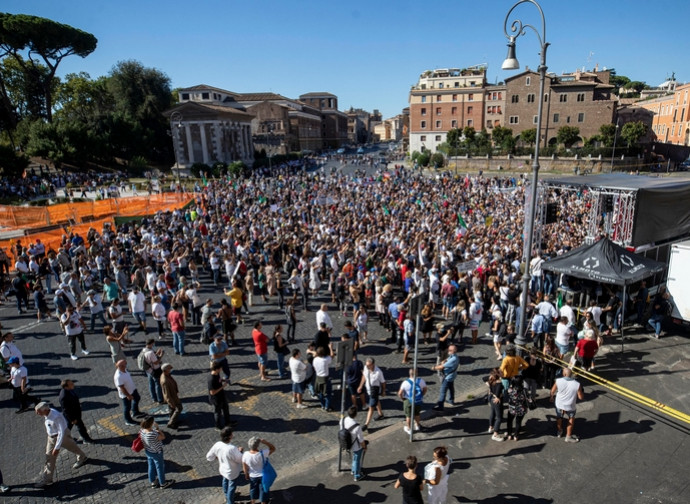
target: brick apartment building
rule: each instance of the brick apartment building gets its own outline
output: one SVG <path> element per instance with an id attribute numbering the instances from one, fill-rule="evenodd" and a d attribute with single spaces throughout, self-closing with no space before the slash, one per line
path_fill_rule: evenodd
<path id="1" fill-rule="evenodd" d="M 484 124 L 485 91 L 486 85 L 486 66 L 476 66 L 462 69 L 455 68 L 430 70 L 423 72 L 419 77 L 417 84 L 412 87 L 409 96 L 410 119 L 409 126 L 409 152 L 427 150 L 435 152 L 440 144 L 446 141 L 447 132 L 452 129 L 470 126 L 480 131 Z"/>
<path id="2" fill-rule="evenodd" d="M 544 145 L 555 143 L 558 131 L 563 126 L 573 126 L 579 128 L 581 140 L 599 134 L 600 125 L 612 123 L 616 114 L 617 98 L 613 93 L 614 86 L 609 84 L 610 70 L 599 71 L 595 70 L 591 72 L 578 72 L 556 76 L 547 74 L 545 82 L 542 127 L 540 138 Z M 527 70 L 505 80 L 505 126 L 511 128 L 515 136 L 528 129 L 536 128 L 539 93 L 539 75 L 536 71 Z"/>

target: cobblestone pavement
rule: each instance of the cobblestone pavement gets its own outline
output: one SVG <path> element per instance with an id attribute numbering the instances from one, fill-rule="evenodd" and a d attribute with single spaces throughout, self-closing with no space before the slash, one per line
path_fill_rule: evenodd
<path id="1" fill-rule="evenodd" d="M 216 465 L 205 460 L 205 452 L 218 438 L 213 426 L 212 408 L 207 403 L 206 378 L 208 371 L 207 347 L 198 343 L 199 329 L 194 327 L 187 333 L 188 353 L 183 357 L 173 354 L 169 338 L 158 344 L 167 351 L 164 360 L 172 363 L 185 408 L 182 426 L 178 431 L 169 431 L 165 451 L 169 476 L 177 481 L 169 491 L 148 489 L 145 456 L 131 452 L 130 444 L 138 428 L 125 426 L 112 379 L 114 370 L 105 338 L 99 333 L 86 335 L 89 356 L 80 356 L 78 361 L 70 361 L 66 341 L 55 321 L 39 323 L 30 315 L 19 316 L 12 303 L 0 306 L 0 318 L 4 331 L 12 330 L 16 335 L 16 343 L 24 354 L 34 394 L 56 405 L 60 379 L 73 378 L 82 402 L 85 423 L 98 444 L 83 447 L 91 461 L 78 471 L 70 469 L 75 456 L 63 450 L 58 459 L 57 482 L 45 491 L 32 487 L 44 461 L 45 434 L 43 423 L 32 411 L 17 415 L 9 388 L 0 389 L 0 430 L 3 440 L 0 464 L 6 484 L 12 487 L 11 493 L 0 496 L 3 502 L 22 503 L 66 501 L 80 503 L 146 499 L 151 502 L 223 502 Z M 250 333 L 254 321 L 261 318 L 269 335 L 274 324 L 285 322 L 275 297 L 265 305 L 260 298 L 236 333 L 239 346 L 231 348 L 232 384 L 229 388 L 232 416 L 239 421 L 234 439 L 243 446 L 252 434 L 259 433 L 278 447 L 273 459 L 277 468 L 287 468 L 315 458 L 335 444 L 341 395 L 334 393 L 334 413 L 322 411 L 316 400 L 308 400 L 309 409 L 297 410 L 291 400 L 291 380 L 277 380 L 275 354 L 269 349 L 272 382 L 260 382 Z M 402 420 L 401 405 L 395 394 L 407 371 L 393 345 L 384 342 L 388 335 L 373 318 L 369 324 L 371 343 L 363 347 L 359 358 L 375 357 L 389 384 L 388 395 L 382 400 L 386 419 L 370 424 L 372 433 Z M 463 345 L 461 351 L 461 373 L 456 381 L 458 399 L 481 384 L 481 379 L 495 363 L 491 343 L 487 339 L 478 346 Z M 155 415 L 162 426 L 167 419 L 161 407 L 151 401 L 145 376 L 136 368 L 136 357 L 146 338 L 140 331 L 134 335 L 135 342 L 128 350 L 129 367 L 142 398 L 141 410 Z M 304 351 L 316 332 L 315 313 L 321 302 L 330 302 L 330 296 L 324 289 L 320 296 L 310 299 L 310 312 L 298 311 L 297 346 Z M 436 361 L 434 345 L 420 344 L 419 373 L 429 384 L 429 398 L 434 401 L 438 393 L 438 378 L 430 369 Z M 205 277 L 202 297 L 211 297 L 217 303 L 223 295 Z M 331 311 L 336 336 L 342 333 L 346 319 L 336 311 Z"/>

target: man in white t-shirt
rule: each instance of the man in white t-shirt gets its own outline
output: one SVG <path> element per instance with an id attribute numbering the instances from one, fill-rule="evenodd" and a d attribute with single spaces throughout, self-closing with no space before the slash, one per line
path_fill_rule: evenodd
<path id="1" fill-rule="evenodd" d="M 357 406 L 353 405 L 348 410 L 348 414 L 340 421 L 340 427 L 346 429 L 350 432 L 352 443 L 350 450 L 352 457 L 351 473 L 354 475 L 354 481 L 361 481 L 365 476 L 361 469 L 364 452 L 366 449 L 366 443 L 364 440 L 362 428 L 355 420 L 357 412 Z"/>
<path id="2" fill-rule="evenodd" d="M 560 309 L 558 314 L 562 317 L 567 317 L 569 326 L 575 326 L 575 313 L 572 307 L 572 300 L 570 297 L 566 297 L 565 303 Z"/>
<path id="3" fill-rule="evenodd" d="M 316 313 L 316 326 L 318 331 L 321 327 L 321 323 L 325 323 L 328 330 L 333 330 L 333 324 L 331 319 L 328 313 L 327 314 L 328 308 L 324 302 Z"/>
<path id="4" fill-rule="evenodd" d="M 574 334 L 572 329 L 568 321 L 567 317 L 563 316 L 559 319 L 556 329 L 555 343 L 558 348 L 560 353 L 564 356 L 569 350 L 570 340 Z"/>
<path id="5" fill-rule="evenodd" d="M 329 344 L 329 349 L 322 347 L 318 348 L 312 364 L 314 369 L 315 377 L 315 390 L 320 402 L 322 409 L 329 412 L 333 411 L 330 405 L 332 393 L 332 386 L 329 374 L 329 370 L 334 353 L 332 344 Z M 329 350 L 330 354 L 325 353 Z"/>
<path id="6" fill-rule="evenodd" d="M 211 461 L 218 460 L 219 466 L 219 472 L 223 479 L 222 485 L 223 491 L 226 497 L 226 502 L 230 504 L 234 504 L 237 485 L 237 479 L 242 471 L 242 461 L 243 447 L 237 447 L 231 443 L 233 436 L 233 432 L 231 427 L 225 427 L 220 434 L 221 440 L 215 443 L 211 448 L 206 455 L 206 460 Z"/>
<path id="7" fill-rule="evenodd" d="M 552 388 L 550 394 L 551 401 L 555 400 L 555 404 L 557 421 L 557 437 L 563 436 L 562 421 L 564 417 L 568 417 L 568 424 L 566 428 L 566 434 L 565 441 L 569 443 L 577 443 L 580 439 L 573 434 L 573 430 L 576 411 L 576 403 L 577 399 L 584 400 L 584 393 L 581 384 L 572 377 L 572 371 L 568 368 L 563 368 L 563 377 L 557 379 Z"/>
<path id="8" fill-rule="evenodd" d="M 130 311 L 142 330 L 146 335 L 146 299 L 144 295 L 140 290 L 138 286 L 134 286 L 132 291 L 128 296 L 128 303 Z"/>
<path id="9" fill-rule="evenodd" d="M 292 350 L 292 355 L 289 361 L 289 365 L 291 373 L 293 398 L 293 402 L 297 403 L 297 408 L 300 409 L 308 408 L 302 402 L 307 372 L 307 366 L 301 359 L 301 352 L 296 348 Z"/>
<path id="10" fill-rule="evenodd" d="M 68 339 L 70 351 L 70 356 L 72 360 L 77 360 L 76 351 L 76 340 L 79 340 L 83 355 L 89 355 L 90 352 L 87 350 L 85 342 L 84 333 L 86 326 L 80 314 L 75 310 L 74 306 L 68 305 L 66 312 L 61 315 L 60 320 L 62 326 Z"/>
<path id="11" fill-rule="evenodd" d="M 138 404 L 140 400 L 140 396 L 137 390 L 133 380 L 127 369 L 127 363 L 124 359 L 116 362 L 116 371 L 114 375 L 114 383 L 117 389 L 118 395 L 121 400 L 125 422 L 129 426 L 134 426 L 139 425 L 132 419 L 132 414 L 135 416 L 143 416 L 139 409 Z"/>

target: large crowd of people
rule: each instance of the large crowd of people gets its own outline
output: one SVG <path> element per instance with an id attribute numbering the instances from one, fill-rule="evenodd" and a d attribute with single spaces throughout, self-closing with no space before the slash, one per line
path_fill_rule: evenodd
<path id="1" fill-rule="evenodd" d="M 269 336 L 257 321 L 252 332 L 260 380 L 269 380 L 269 347 L 276 356 L 279 377 L 290 375 L 294 407 L 304 409 L 304 392 L 311 391 L 326 412 L 332 410 L 331 370 L 337 341 L 352 339 L 356 353 L 348 372 L 348 401 L 368 410 L 364 432 L 377 409 L 377 420 L 384 417 L 379 398 L 387 383 L 372 357 L 363 365 L 356 355 L 368 345 L 368 325 L 379 323 L 390 333 L 391 350 L 404 353 L 402 366 L 409 365 L 408 353 L 414 349 L 413 299 L 422 299 L 420 337 L 437 342 L 437 371 L 443 385 L 435 409 L 442 410 L 445 402 L 453 403 L 458 349 L 466 330 L 477 344 L 481 322 L 491 336 L 499 366 L 490 382 L 492 401 L 491 431 L 495 440 L 507 439 L 499 434 L 504 401 L 509 405 L 508 437 L 518 440 L 521 414 L 537 383 L 561 392 L 566 386 L 549 366 L 572 350 L 579 338 L 590 343 L 577 346 L 576 361 L 591 368 L 596 349 L 614 326 L 622 295 L 611 290 L 605 298 L 604 314 L 594 301 L 591 320 L 580 330 L 569 298 L 554 306 L 558 279 L 541 270 L 541 262 L 582 244 L 589 219 L 587 193 L 555 192 L 548 197 L 561 205 L 559 222 L 543 227 L 542 245 L 531 264 L 521 264 L 524 196 L 523 178 L 470 176 L 430 178 L 397 166 L 371 175 L 292 171 L 286 170 L 277 176 L 211 180 L 196 196 L 193 205 L 114 228 L 92 229 L 85 238 L 66 234 L 57 251 L 21 243 L 7 254 L 13 267 L 11 287 L 21 314 L 32 296 L 39 321 L 56 316 L 69 341 L 65 356 L 77 361 L 77 341 L 83 355 L 89 355 L 83 336 L 86 331 L 103 333 L 111 349 L 115 387 L 122 405 L 124 424 L 135 426 L 140 396 L 127 368 L 136 365 L 147 373 L 151 399 L 170 408 L 169 428 L 177 428 L 183 406 L 159 343 L 170 334 L 174 353 L 184 357 L 190 329 L 198 330 L 209 351 L 208 389 L 221 439 L 206 457 L 220 460 L 224 490 L 230 503 L 241 463 L 252 484 L 252 498 L 266 498 L 257 480 L 259 458 L 246 455 L 274 451 L 272 444 L 257 438 L 240 459 L 231 443 L 233 425 L 227 398 L 233 364 L 228 349 L 237 344 L 234 333 L 256 301 L 273 305 L 285 314 L 286 333 L 280 325 Z M 173 481 L 165 478 L 160 431 L 147 417 L 141 421 L 141 436 L 149 461 L 150 485 L 167 489 Z M 528 341 L 540 351 L 529 358 L 544 361 L 543 371 L 527 376 L 528 392 L 521 392 L 524 370 L 533 368 L 514 345 L 521 296 L 528 296 Z M 410 380 L 404 380 L 398 394 L 405 406 L 405 432 L 423 428 L 419 414 L 427 385 L 410 369 Z M 295 340 L 296 313 L 316 309 L 315 298 L 320 305 L 313 328 L 316 335 L 305 352 L 284 350 Z M 450 460 L 443 446 L 434 451 L 434 469 L 423 481 L 434 486 L 446 481 Z M 50 406 L 29 395 L 20 377 L 15 397 L 22 412 L 32 400 L 41 416 L 54 415 Z M 145 334 L 146 345 L 136 363 L 127 361 L 122 350 L 133 333 Z M 334 334 L 328 307 L 351 320 L 344 335 Z M 201 283 L 226 296 L 219 307 L 200 296 Z M 352 474 L 356 481 L 362 478 L 360 429 Z M 406 473 L 395 483 L 412 492 L 421 482 Z M 531 275 L 530 291 L 520 292 L 521 275 Z M 42 484 L 51 484 L 53 459 L 49 459 Z M 3 347 L 11 350 L 11 333 L 5 333 Z M 78 467 L 87 459 L 77 448 Z M 576 440 L 569 423 L 566 441 Z M 409 459 L 408 473 L 416 468 L 416 460 Z M 5 363 L 15 356 L 1 351 Z M 84 442 L 92 442 L 78 426 Z M 61 428 L 59 421 L 48 430 Z"/>

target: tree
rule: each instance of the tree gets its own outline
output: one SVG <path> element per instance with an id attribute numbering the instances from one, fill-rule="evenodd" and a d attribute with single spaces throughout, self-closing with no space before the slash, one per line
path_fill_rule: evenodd
<path id="1" fill-rule="evenodd" d="M 614 92 L 615 94 L 619 94 L 619 90 L 629 83 L 631 79 L 627 78 L 629 77 L 616 75 L 615 69 L 611 69 L 610 74 L 610 79 L 609 83 L 615 87 Z"/>
<path id="2" fill-rule="evenodd" d="M 520 140 L 525 143 L 527 143 L 532 148 L 535 142 L 536 142 L 537 134 L 536 128 L 532 128 L 524 130 L 520 133 Z"/>
<path id="3" fill-rule="evenodd" d="M 630 82 L 629 82 L 622 87 L 625 89 L 630 89 L 634 90 L 635 93 L 639 94 L 642 90 L 647 88 L 648 87 L 645 82 L 639 81 L 632 81 Z"/>
<path id="4" fill-rule="evenodd" d="M 640 139 L 646 134 L 648 129 L 646 124 L 641 121 L 635 121 L 633 122 L 629 122 L 623 125 L 621 129 L 621 136 L 626 142 L 630 146 L 637 144 Z"/>
<path id="5" fill-rule="evenodd" d="M 467 126 L 462 130 L 462 134 L 464 137 L 464 143 L 467 148 L 471 148 L 474 144 L 476 134 L 476 130 L 471 126 Z"/>
<path id="6" fill-rule="evenodd" d="M 449 155 L 452 151 L 457 155 L 457 150 L 460 144 L 460 138 L 462 134 L 461 130 L 457 128 L 450 129 L 447 134 L 446 141 L 449 147 L 448 151 Z"/>
<path id="7" fill-rule="evenodd" d="M 563 144 L 566 148 L 570 148 L 574 144 L 580 139 L 579 136 L 580 132 L 579 128 L 570 126 L 562 126 L 557 133 L 557 142 Z"/>
<path id="8" fill-rule="evenodd" d="M 482 154 L 486 154 L 490 153 L 491 149 L 491 138 L 486 129 L 482 129 L 481 131 L 474 136 L 474 148 L 477 153 Z"/>
<path id="9" fill-rule="evenodd" d="M 445 164 L 445 159 L 442 153 L 438 152 L 436 152 L 431 156 L 430 161 L 432 165 L 436 168 L 443 167 Z"/>
<path id="10" fill-rule="evenodd" d="M 12 57 L 26 74 L 27 78 L 32 79 L 42 89 L 46 119 L 52 121 L 53 92 L 54 80 L 58 67 L 64 58 L 73 55 L 85 57 L 92 53 L 97 45 L 96 37 L 82 30 L 41 17 L 19 14 L 0 13 L 0 57 Z M 46 72 L 41 71 L 42 64 L 47 68 Z M 0 92 L 4 91 L 0 85 Z"/>
<path id="11" fill-rule="evenodd" d="M 495 146 L 499 147 L 503 150 L 510 151 L 514 148 L 515 142 L 512 129 L 507 127 L 497 126 L 493 128 L 491 136 Z"/>
<path id="12" fill-rule="evenodd" d="M 22 154 L 18 154 L 13 148 L 7 145 L 0 145 L 0 166 L 3 176 L 12 177 L 20 177 L 29 163 L 28 157 Z"/>
<path id="13" fill-rule="evenodd" d="M 113 118 L 120 138 L 117 144 L 120 149 L 119 155 L 127 159 L 134 155 L 143 155 L 149 159 L 161 162 L 171 162 L 173 158 L 171 143 L 167 133 L 170 126 L 162 113 L 172 106 L 172 95 L 169 77 L 157 69 L 144 67 L 140 62 L 130 60 L 117 63 L 107 78 L 107 88 L 112 96 L 114 109 Z"/>
<path id="14" fill-rule="evenodd" d="M 612 147 L 614 143 L 615 137 L 617 133 L 617 129 L 616 125 L 609 123 L 605 124 L 602 124 L 599 129 L 600 133 L 598 137 L 605 147 Z"/>

